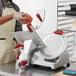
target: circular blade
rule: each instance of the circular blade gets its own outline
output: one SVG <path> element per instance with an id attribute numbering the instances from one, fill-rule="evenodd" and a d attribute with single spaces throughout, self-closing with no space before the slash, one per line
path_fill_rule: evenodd
<path id="1" fill-rule="evenodd" d="M 66 50 L 67 46 L 67 41 L 66 37 L 62 37 L 62 35 L 53 34 L 49 36 L 44 40 L 44 42 L 46 46 L 46 47 L 43 52 L 43 53 L 47 59 L 53 59 L 58 57 Z"/>

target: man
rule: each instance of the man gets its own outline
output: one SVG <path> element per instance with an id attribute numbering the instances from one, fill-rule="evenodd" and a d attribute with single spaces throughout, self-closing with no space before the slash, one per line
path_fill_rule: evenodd
<path id="1" fill-rule="evenodd" d="M 4 64 L 12 61 L 15 60 L 15 54 L 13 50 L 14 41 L 12 36 L 11 32 L 18 31 L 22 30 L 21 23 L 26 23 L 27 24 L 31 22 L 32 21 L 32 17 L 28 14 L 27 13 L 19 12 L 19 9 L 17 5 L 12 2 L 12 0 L 0 0 L 0 64 Z"/>
<path id="2" fill-rule="evenodd" d="M 12 1 L 12 0 L 0 0 L 0 25 L 8 21 L 13 19 L 17 19 L 16 17 L 14 18 L 14 16 L 16 14 L 17 18 L 19 15 L 18 14 L 20 14 L 20 15 L 23 14 L 25 19 L 22 20 L 25 21 L 26 24 L 30 22 L 32 22 L 32 17 L 28 13 L 19 12 L 19 9 L 17 5 L 14 4 Z M 2 8 L 4 8 L 5 9 L 5 7 L 14 8 L 17 13 L 13 13 L 6 16 L 1 16 L 2 15 Z M 21 24 L 18 24 L 18 27 L 19 27 L 19 25 L 21 25 Z M 17 23 L 20 23 L 17 21 Z M 10 2 L 10 3 L 9 3 Z M 21 27 L 21 26 L 20 27 Z"/>

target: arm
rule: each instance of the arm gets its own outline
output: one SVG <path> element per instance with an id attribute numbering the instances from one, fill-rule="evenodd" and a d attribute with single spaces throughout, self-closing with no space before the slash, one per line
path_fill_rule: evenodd
<path id="1" fill-rule="evenodd" d="M 20 23 L 20 19 L 21 20 L 23 24 L 27 24 L 32 22 L 32 18 L 29 14 L 25 13 L 18 12 L 16 13 L 5 16 L 0 17 L 0 24 L 3 24 L 13 19 L 13 18 L 19 21 Z"/>
<path id="2" fill-rule="evenodd" d="M 5 23 L 13 19 L 13 15 L 15 14 L 11 14 L 9 15 L 0 17 L 0 25 Z"/>

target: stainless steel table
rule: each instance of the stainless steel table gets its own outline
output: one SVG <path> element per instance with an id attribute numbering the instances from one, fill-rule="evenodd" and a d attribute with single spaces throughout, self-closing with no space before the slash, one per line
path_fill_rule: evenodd
<path id="1" fill-rule="evenodd" d="M 35 66 L 32 66 L 28 68 L 23 70 L 19 68 L 18 69 L 15 61 L 12 62 L 4 65 L 0 65 L 0 76 L 54 76 L 55 73 L 59 72 L 59 69 L 55 71 L 44 67 L 40 67 L 39 65 L 39 67 Z M 61 70 L 61 69 L 60 68 L 60 70 Z"/>

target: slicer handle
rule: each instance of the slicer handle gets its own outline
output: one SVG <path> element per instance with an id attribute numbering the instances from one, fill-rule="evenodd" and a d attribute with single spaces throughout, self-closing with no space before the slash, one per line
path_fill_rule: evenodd
<path id="1" fill-rule="evenodd" d="M 27 24 L 27 29 L 28 27 L 29 32 L 33 32 L 32 28 L 31 27 L 30 28 L 31 24 L 32 23 Z"/>
<path id="2" fill-rule="evenodd" d="M 39 13 L 36 14 L 36 15 L 38 19 L 42 22 L 42 19 Z"/>

